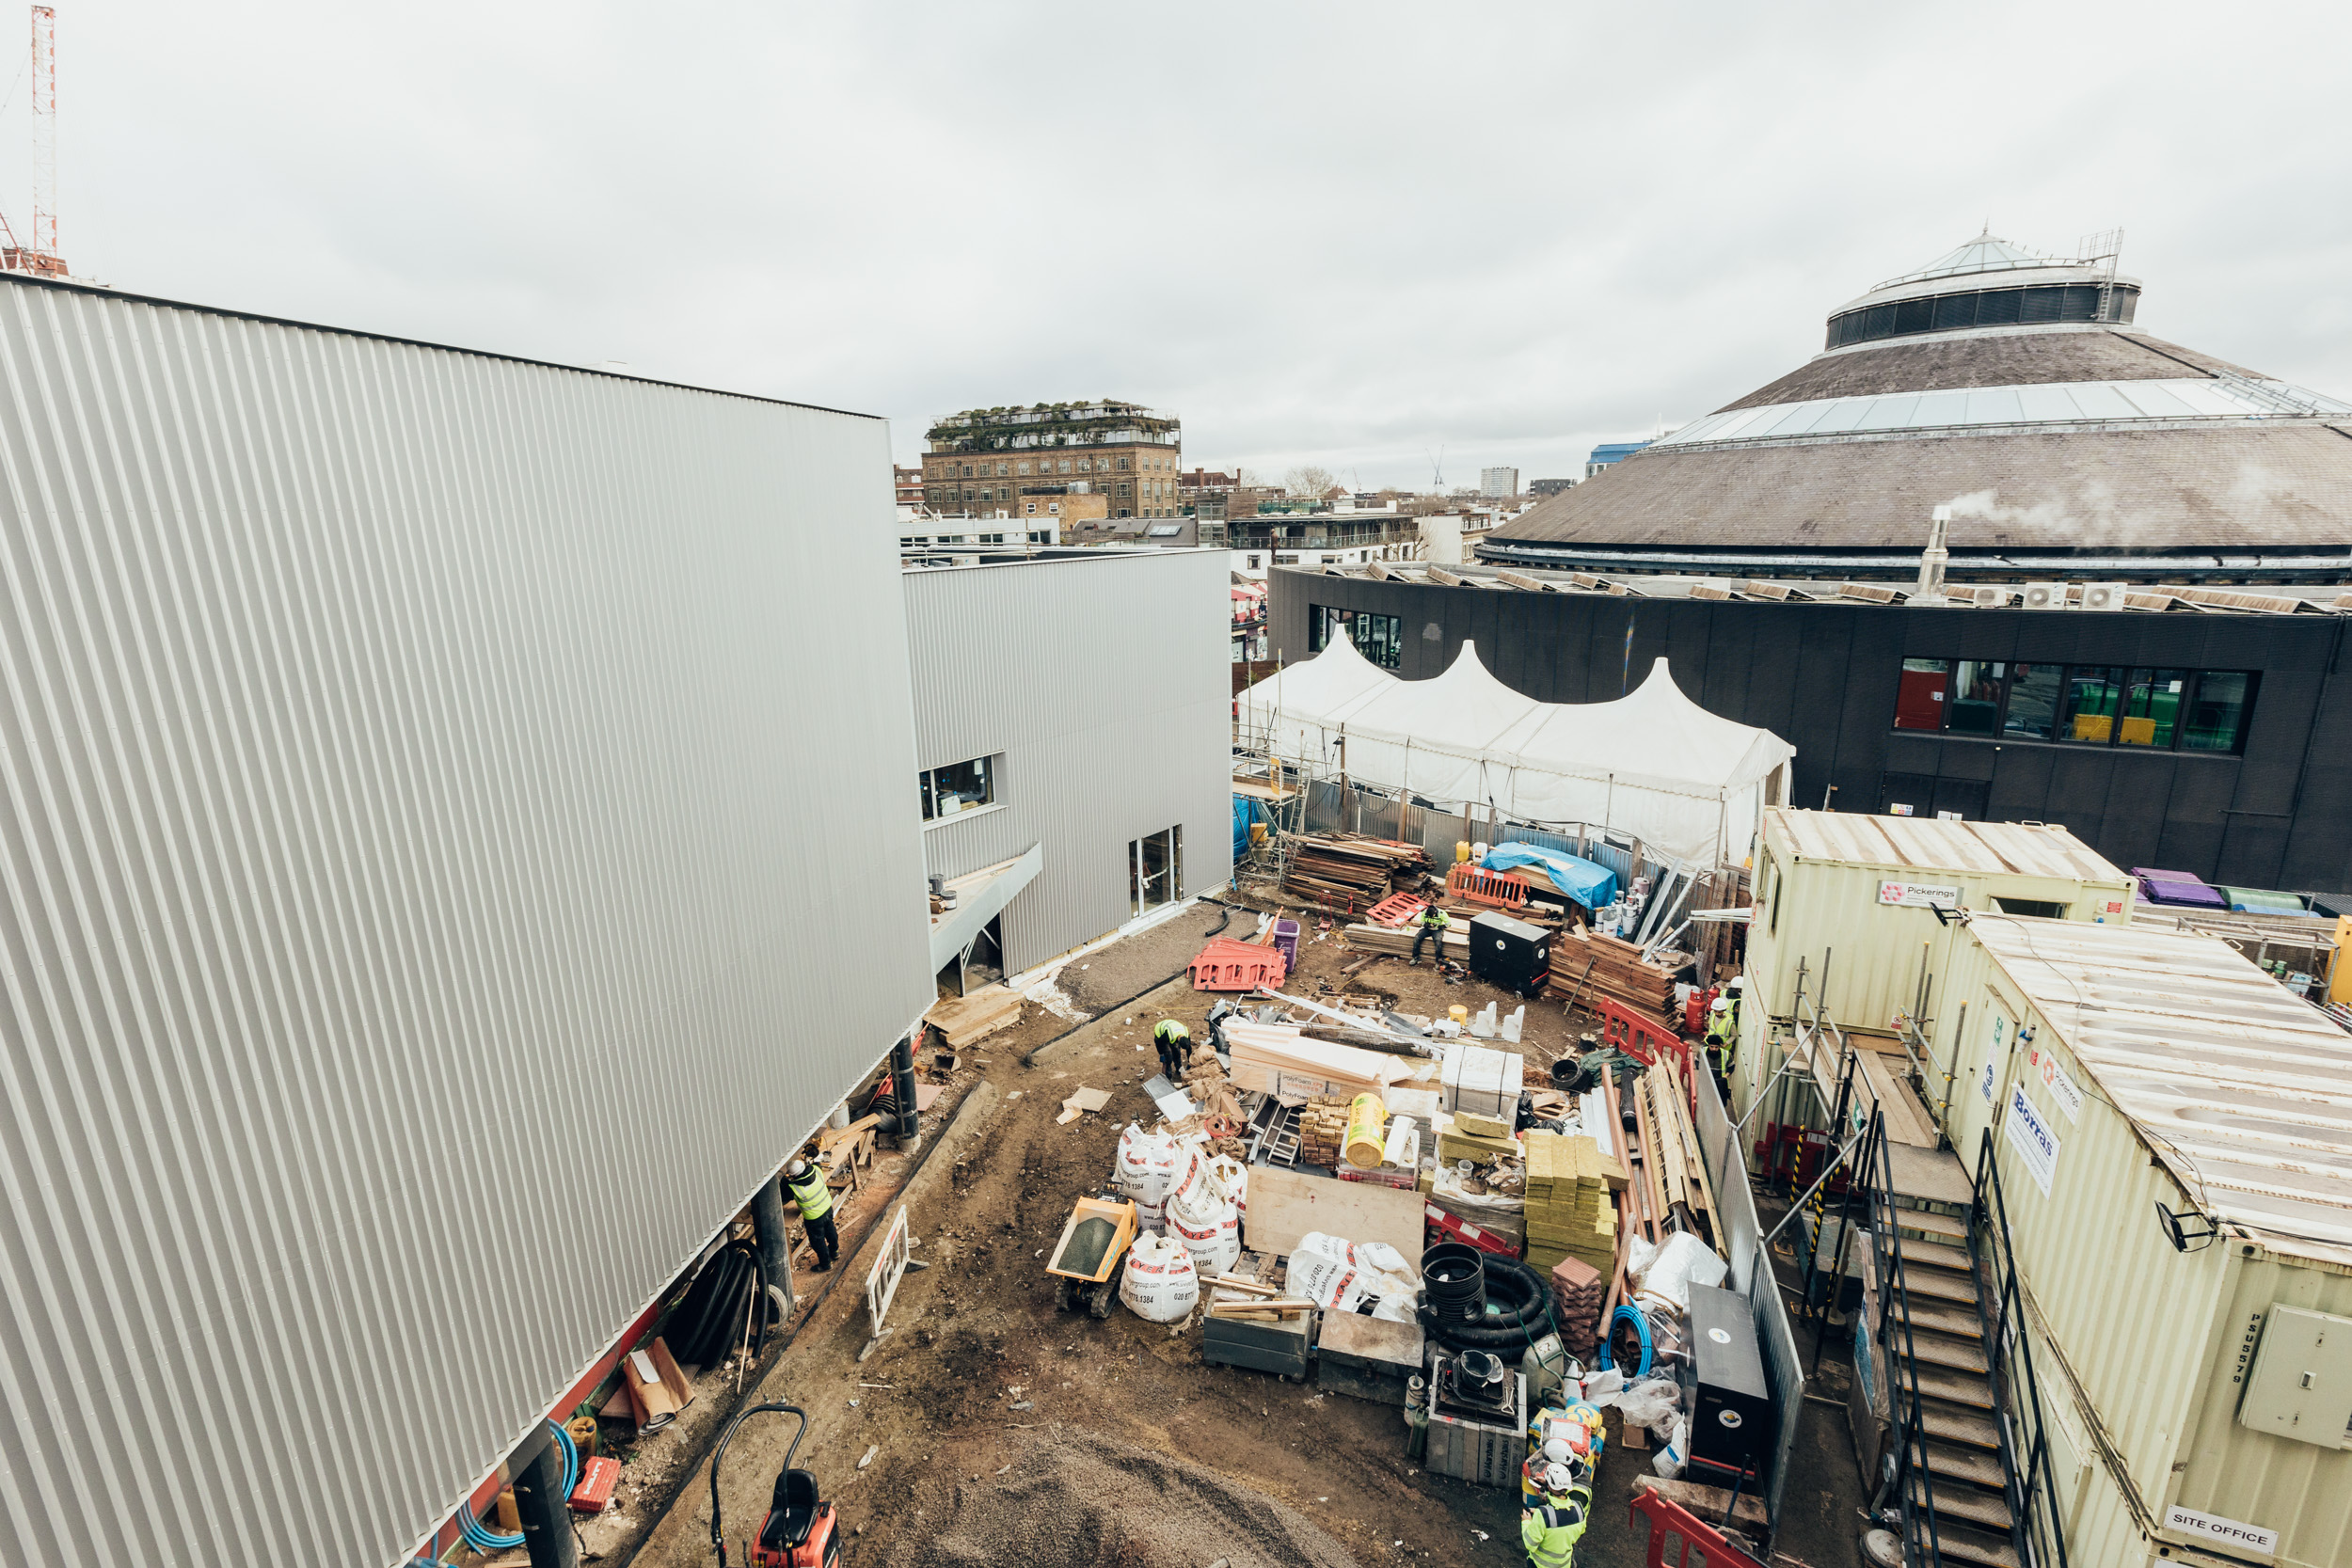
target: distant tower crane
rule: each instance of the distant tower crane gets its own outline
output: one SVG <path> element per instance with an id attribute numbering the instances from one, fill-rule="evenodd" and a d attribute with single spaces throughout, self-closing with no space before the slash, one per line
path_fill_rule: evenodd
<path id="1" fill-rule="evenodd" d="M 69 277 L 68 267 L 58 252 L 56 200 L 56 128 L 55 9 L 49 5 L 31 7 L 31 116 L 33 164 L 32 217 L 29 245 L 21 244 L 4 215 L 0 215 L 0 235 L 7 243 L 0 246 L 0 269 L 53 277 Z"/>

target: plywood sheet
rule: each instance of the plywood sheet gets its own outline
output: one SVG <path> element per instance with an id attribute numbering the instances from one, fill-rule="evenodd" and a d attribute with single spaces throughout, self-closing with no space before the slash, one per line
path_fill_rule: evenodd
<path id="1" fill-rule="evenodd" d="M 1245 1244 L 1254 1252 L 1287 1255 L 1305 1233 L 1314 1231 L 1343 1238 L 1353 1243 L 1380 1242 L 1394 1247 L 1417 1267 L 1422 1249 L 1423 1200 L 1420 1193 L 1364 1182 L 1311 1176 L 1273 1166 L 1253 1166 L 1249 1173 L 1244 1226 Z"/>

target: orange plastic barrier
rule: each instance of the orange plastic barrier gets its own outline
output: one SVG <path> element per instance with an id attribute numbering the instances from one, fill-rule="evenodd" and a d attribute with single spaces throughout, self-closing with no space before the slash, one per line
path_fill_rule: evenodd
<path id="1" fill-rule="evenodd" d="M 1479 867 L 1458 863 L 1448 869 L 1446 883 L 1448 893 L 1462 900 L 1505 910 L 1523 909 L 1528 901 L 1528 882 L 1514 873 L 1490 872 Z"/>

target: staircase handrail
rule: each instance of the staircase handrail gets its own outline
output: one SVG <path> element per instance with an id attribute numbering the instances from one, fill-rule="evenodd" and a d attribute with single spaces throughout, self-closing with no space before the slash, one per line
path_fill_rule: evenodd
<path id="1" fill-rule="evenodd" d="M 1996 1428 L 2002 1444 L 2007 1498 L 2011 1513 L 2011 1540 L 2023 1568 L 2067 1568 L 2062 1527 L 2055 1509 L 2056 1482 L 2028 1334 L 2019 1320 L 2013 1360 L 2023 1371 L 2017 1388 L 2010 1386 L 2009 1328 L 2023 1299 L 1991 1130 L 1981 1133 L 1975 1185 L 1977 1221 L 1995 1255 L 1984 1259 L 1997 1280 L 1997 1314 L 1986 1324 L 1988 1374 L 1995 1401 Z M 2030 1418 L 2031 1433 L 2012 1434 L 2012 1416 Z M 2018 1436 L 2026 1438 L 2022 1462 L 2015 1450 Z M 2047 1534 L 2049 1550 L 2044 1553 L 2037 1528 Z"/>
<path id="2" fill-rule="evenodd" d="M 1883 1345 L 1899 1327 L 1902 1352 L 1887 1355 L 1896 1459 L 1893 1481 L 1907 1561 L 1918 1568 L 1942 1568 L 1944 1561 L 1931 1470 L 1925 1461 L 1925 1415 L 1895 1196 L 1892 1164 L 1883 1108 L 1874 1103 L 1862 1177 L 1868 1189 L 1871 1245 L 1882 1296 L 1896 1309 L 1880 1326 Z M 1925 1507 L 1914 1501 L 1914 1470 L 1924 1480 Z"/>

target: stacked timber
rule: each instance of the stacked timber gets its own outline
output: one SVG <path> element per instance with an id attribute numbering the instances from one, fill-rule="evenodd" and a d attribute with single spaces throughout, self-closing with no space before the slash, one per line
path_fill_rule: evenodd
<path id="1" fill-rule="evenodd" d="M 1018 1021 L 1023 1013 L 1024 997 L 1000 985 L 993 985 L 963 998 L 945 999 L 935 1004 L 925 1015 L 925 1022 L 939 1033 L 947 1046 L 959 1050 Z"/>
<path id="2" fill-rule="evenodd" d="M 1527 1138 L 1526 1236 L 1528 1263 L 1546 1274 L 1565 1259 L 1577 1259 L 1603 1276 L 1613 1273 L 1617 1234 L 1616 1213 L 1603 1171 L 1602 1155 L 1592 1137 L 1530 1132 Z"/>
<path id="3" fill-rule="evenodd" d="M 1364 910 L 1417 881 L 1427 863 L 1425 853 L 1418 847 L 1351 834 L 1282 835 L 1290 858 L 1280 888 L 1287 895 L 1304 902 L 1347 910 Z"/>
<path id="4" fill-rule="evenodd" d="M 1365 953 L 1410 957 L 1418 927 L 1392 927 L 1368 924 L 1355 924 L 1345 927 L 1343 933 L 1351 948 Z M 1469 936 L 1467 923 L 1457 917 L 1454 925 L 1441 934 L 1444 958 L 1467 963 L 1469 953 Z M 1424 958 L 1430 953 L 1431 944 L 1424 942 L 1422 949 Z"/>
<path id="5" fill-rule="evenodd" d="M 1692 1231 L 1723 1255 L 1724 1239 L 1718 1227 L 1712 1185 L 1700 1152 L 1686 1089 L 1674 1065 L 1663 1061 L 1644 1071 L 1631 1085 L 1635 1121 L 1631 1180 L 1626 1192 L 1629 1224 L 1653 1243 L 1661 1243 L 1676 1230 Z"/>
<path id="6" fill-rule="evenodd" d="M 1325 1168 L 1336 1168 L 1342 1164 L 1343 1136 L 1350 1101 L 1330 1095 L 1311 1097 L 1298 1113 L 1298 1162 Z"/>
<path id="7" fill-rule="evenodd" d="M 1580 927 L 1563 932 L 1550 945 L 1549 980 L 1543 993 L 1548 998 L 1565 1000 L 1574 997 L 1580 1006 L 1590 1007 L 1597 997 L 1607 997 L 1645 1016 L 1672 1022 L 1673 974 L 1688 960 L 1685 955 L 1670 951 L 1655 960 L 1645 960 L 1637 944 Z"/>
<path id="8" fill-rule="evenodd" d="M 1236 1088 L 1262 1091 L 1295 1104 L 1321 1095 L 1347 1099 L 1365 1091 L 1381 1092 L 1393 1083 L 1412 1077 L 1428 1065 L 1338 1043 L 1308 1038 L 1297 1025 L 1259 1023 L 1233 1019 L 1223 1024 Z"/>

